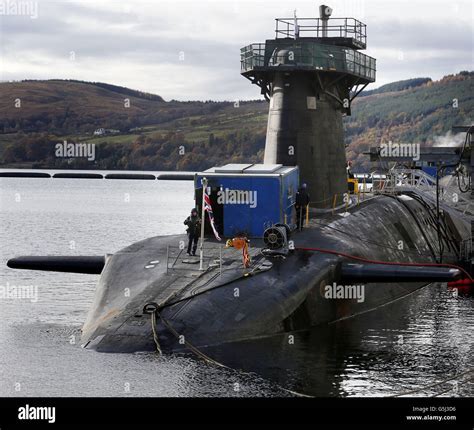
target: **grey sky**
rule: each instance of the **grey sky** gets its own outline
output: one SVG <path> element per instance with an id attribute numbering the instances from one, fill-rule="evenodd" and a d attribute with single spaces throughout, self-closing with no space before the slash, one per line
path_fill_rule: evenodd
<path id="1" fill-rule="evenodd" d="M 299 0 L 222 0 L 124 1 L 54 1 L 0 0 L 0 80 L 61 78 L 108 82 L 158 94 L 169 100 L 211 99 L 218 100 L 253 99 L 260 97 L 258 88 L 240 76 L 239 50 L 242 46 L 274 37 L 274 18 L 292 16 L 295 8 L 299 17 L 316 17 L 319 3 Z M 396 80 L 425 76 L 438 79 L 447 74 L 473 69 L 473 8 L 471 0 L 440 1 L 436 0 L 390 0 L 366 1 L 328 0 L 326 4 L 333 8 L 333 17 L 355 17 L 368 25 L 368 48 L 365 53 L 377 59 L 377 82 L 372 88 Z"/>

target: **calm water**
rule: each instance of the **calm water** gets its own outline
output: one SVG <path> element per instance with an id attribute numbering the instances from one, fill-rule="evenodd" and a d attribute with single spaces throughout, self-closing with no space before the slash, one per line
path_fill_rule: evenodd
<path id="1" fill-rule="evenodd" d="M 474 326 L 473 299 L 452 296 L 443 285 L 428 287 L 395 304 L 343 323 L 296 334 L 294 345 L 288 345 L 286 336 L 232 345 L 225 350 L 215 349 L 206 352 L 237 370 L 233 371 L 207 365 L 190 355 L 158 356 L 154 354 L 103 354 L 81 348 L 79 344 L 80 329 L 92 300 L 97 276 L 11 270 L 6 267 L 7 258 L 17 255 L 89 255 L 111 253 L 133 242 L 153 235 L 183 232 L 182 221 L 193 205 L 192 182 L 2 178 L 0 182 L 0 286 L 33 286 L 38 288 L 37 302 L 30 299 L 0 299 L 0 396 L 286 396 L 290 390 L 317 396 L 389 396 L 427 386 L 469 370 L 474 352 L 473 330 Z M 421 395 L 473 396 L 472 373 L 414 394 Z"/>

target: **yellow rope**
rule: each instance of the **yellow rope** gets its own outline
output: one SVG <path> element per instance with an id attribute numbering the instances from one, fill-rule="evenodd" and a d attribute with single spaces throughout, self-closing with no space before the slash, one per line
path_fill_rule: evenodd
<path id="1" fill-rule="evenodd" d="M 162 353 L 156 329 L 156 313 L 157 311 L 156 310 L 152 312 L 151 317 L 151 322 L 153 334 L 153 338 L 156 346 L 157 352 L 161 355 Z"/>

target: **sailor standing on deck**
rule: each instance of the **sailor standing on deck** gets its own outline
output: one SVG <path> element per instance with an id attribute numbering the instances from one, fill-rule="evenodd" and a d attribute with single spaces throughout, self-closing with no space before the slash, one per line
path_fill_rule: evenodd
<path id="1" fill-rule="evenodd" d="M 191 215 L 187 217 L 184 223 L 187 227 L 187 232 L 189 240 L 188 243 L 187 254 L 191 256 L 191 246 L 192 248 L 192 255 L 195 256 L 200 233 L 200 228 L 201 220 L 199 217 L 197 209 L 193 208 L 191 212 Z"/>
<path id="2" fill-rule="evenodd" d="M 307 186 L 304 182 L 299 189 L 296 194 L 295 205 L 297 220 L 297 229 L 302 231 L 303 225 L 303 221 L 305 217 L 306 211 L 310 201 L 309 193 L 308 195 L 307 190 Z"/>
<path id="3" fill-rule="evenodd" d="M 348 161 L 346 165 L 346 167 L 347 175 L 348 179 L 354 179 L 354 174 L 352 172 L 352 161 Z"/>

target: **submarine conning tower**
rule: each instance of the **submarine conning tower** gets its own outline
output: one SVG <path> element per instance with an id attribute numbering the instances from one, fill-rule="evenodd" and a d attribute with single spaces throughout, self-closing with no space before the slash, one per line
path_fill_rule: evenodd
<path id="1" fill-rule="evenodd" d="M 366 48 L 366 25 L 353 18 L 330 18 L 332 10 L 329 6 L 321 5 L 319 18 L 296 18 L 276 18 L 276 37 L 263 43 L 251 44 L 241 49 L 241 74 L 260 87 L 261 92 L 269 103 L 269 111 L 264 160 L 264 164 L 280 164 L 288 166 L 299 165 L 301 181 L 308 184 L 312 208 L 327 209 L 342 203 L 344 194 L 347 190 L 346 160 L 342 119 L 343 115 L 350 115 L 352 100 L 370 83 L 375 81 L 375 60 L 359 51 Z"/>

